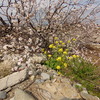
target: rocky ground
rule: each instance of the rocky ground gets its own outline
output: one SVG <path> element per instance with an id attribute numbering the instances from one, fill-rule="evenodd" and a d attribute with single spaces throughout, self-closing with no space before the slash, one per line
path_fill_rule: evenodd
<path id="1" fill-rule="evenodd" d="M 17 33 L 10 34 L 5 37 L 0 37 L 1 38 L 0 41 L 0 100 L 85 100 L 99 100 L 99 98 L 95 96 L 89 95 L 86 89 L 86 88 L 83 87 L 83 91 L 79 92 L 76 87 L 77 84 L 80 88 L 81 86 L 81 84 L 71 82 L 70 79 L 67 78 L 61 75 L 59 75 L 53 70 L 43 65 L 41 65 L 41 61 L 42 62 L 46 59 L 44 55 L 40 53 L 36 54 L 35 55 L 35 51 L 38 51 L 39 53 L 39 47 L 34 45 L 34 44 L 38 43 L 39 40 L 34 39 L 34 37 L 32 37 L 32 30 L 30 29 L 26 30 L 23 32 L 19 32 L 16 36 L 15 34 Z M 88 45 L 86 44 L 85 47 L 90 47 L 94 48 L 91 44 L 99 45 L 99 46 L 95 48 L 99 48 L 100 44 L 100 41 L 96 42 L 91 41 Z M 96 57 L 99 57 L 100 57 L 100 52 L 98 51 L 97 55 Z M 98 37 L 96 37 L 94 41 L 96 41 Z M 98 62 L 99 62 L 99 58 L 98 58 Z M 93 55 L 92 59 L 94 57 Z M 89 49 L 91 52 L 90 48 Z"/>

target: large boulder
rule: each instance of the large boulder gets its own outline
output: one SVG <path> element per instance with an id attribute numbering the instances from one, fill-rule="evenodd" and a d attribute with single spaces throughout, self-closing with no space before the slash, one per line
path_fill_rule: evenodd
<path id="1" fill-rule="evenodd" d="M 24 69 L 24 70 L 17 72 L 16 72 L 5 77 L 1 79 L 0 80 L 0 90 L 2 90 L 14 85 L 23 81 L 27 78 L 28 74 L 27 73 L 27 69 Z"/>
<path id="2" fill-rule="evenodd" d="M 17 88 L 15 91 L 15 93 L 14 100 L 38 100 L 35 98 L 31 95 L 30 95 L 24 91 L 20 89 Z"/>

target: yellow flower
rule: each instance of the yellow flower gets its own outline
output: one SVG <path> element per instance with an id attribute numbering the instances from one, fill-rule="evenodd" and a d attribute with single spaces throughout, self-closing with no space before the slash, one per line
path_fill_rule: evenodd
<path id="1" fill-rule="evenodd" d="M 56 46 L 52 46 L 52 48 L 56 48 Z"/>
<path id="2" fill-rule="evenodd" d="M 65 45 L 65 43 L 62 43 L 62 45 Z"/>
<path id="3" fill-rule="evenodd" d="M 53 44 L 51 44 L 50 43 L 49 48 L 52 48 L 53 46 Z"/>
<path id="4" fill-rule="evenodd" d="M 66 42 L 71 43 L 71 41 L 69 40 Z"/>
<path id="5" fill-rule="evenodd" d="M 64 67 L 67 67 L 67 63 L 64 63 Z"/>
<path id="6" fill-rule="evenodd" d="M 60 66 L 56 66 L 56 70 L 57 68 L 58 70 L 62 68 Z"/>
<path id="7" fill-rule="evenodd" d="M 64 50 L 63 54 L 67 54 L 66 50 L 65 52 Z"/>
<path id="8" fill-rule="evenodd" d="M 56 46 L 61 47 L 61 45 L 58 45 Z"/>
<path id="9" fill-rule="evenodd" d="M 61 75 L 61 72 L 58 72 L 58 75 Z"/>
<path id="10" fill-rule="evenodd" d="M 53 55 L 48 55 L 48 57 L 51 57 Z"/>
<path id="11" fill-rule="evenodd" d="M 54 37 L 55 40 L 59 39 L 57 38 L 59 37 Z"/>
<path id="12" fill-rule="evenodd" d="M 48 52 L 44 51 L 44 55 L 45 54 Z"/>
<path id="13" fill-rule="evenodd" d="M 60 43 L 63 43 L 63 41 L 60 41 Z"/>
<path id="14" fill-rule="evenodd" d="M 54 42 L 57 44 L 60 42 L 56 41 Z"/>
<path id="15" fill-rule="evenodd" d="M 77 55 L 72 55 L 73 58 L 77 58 Z"/>
<path id="16" fill-rule="evenodd" d="M 76 56 L 79 58 L 79 55 Z"/>
<path id="17" fill-rule="evenodd" d="M 69 60 L 73 59 L 73 57 L 68 57 Z"/>
<path id="18" fill-rule="evenodd" d="M 68 51 L 68 49 L 65 50 Z"/>
<path id="19" fill-rule="evenodd" d="M 57 51 L 59 52 L 63 52 L 63 49 L 62 48 Z"/>
<path id="20" fill-rule="evenodd" d="M 40 51 L 44 52 L 44 48 Z"/>
<path id="21" fill-rule="evenodd" d="M 63 59 L 60 57 L 59 57 L 55 60 L 60 61 Z"/>
<path id="22" fill-rule="evenodd" d="M 76 41 L 76 39 L 74 38 L 71 40 Z"/>

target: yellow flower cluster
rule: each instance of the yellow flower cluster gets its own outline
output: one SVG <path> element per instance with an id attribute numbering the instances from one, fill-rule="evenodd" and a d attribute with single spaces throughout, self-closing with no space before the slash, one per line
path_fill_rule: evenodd
<path id="1" fill-rule="evenodd" d="M 80 56 L 78 55 L 72 55 L 73 58 L 78 58 Z"/>
<path id="2" fill-rule="evenodd" d="M 67 58 L 70 60 L 74 58 L 79 58 L 79 55 L 73 55 Z"/>

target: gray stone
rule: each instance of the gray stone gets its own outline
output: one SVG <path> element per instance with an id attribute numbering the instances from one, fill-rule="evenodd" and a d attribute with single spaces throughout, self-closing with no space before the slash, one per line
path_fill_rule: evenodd
<path id="1" fill-rule="evenodd" d="M 7 97 L 7 93 L 4 91 L 0 91 L 0 99 L 5 99 Z"/>
<path id="2" fill-rule="evenodd" d="M 2 90 L 14 85 L 23 81 L 27 78 L 27 69 L 24 69 L 24 70 L 17 72 L 14 73 L 5 77 L 1 79 L 0 80 L 0 90 Z"/>
<path id="3" fill-rule="evenodd" d="M 45 80 L 49 80 L 50 79 L 50 75 L 46 73 L 41 73 L 41 79 Z"/>
<path id="4" fill-rule="evenodd" d="M 46 57 L 42 54 L 36 54 L 38 55 L 34 55 L 32 58 L 33 62 L 37 63 L 41 63 L 41 62 L 46 60 Z"/>
<path id="5" fill-rule="evenodd" d="M 73 100 L 65 97 L 60 100 Z M 74 100 L 76 100 L 75 98 Z"/>
<path id="6" fill-rule="evenodd" d="M 97 96 L 93 96 L 83 91 L 81 92 L 80 93 L 81 97 L 86 100 L 100 100 Z"/>
<path id="7" fill-rule="evenodd" d="M 37 84 L 42 83 L 45 81 L 41 79 L 36 79 L 34 83 L 39 83 Z"/>
<path id="8" fill-rule="evenodd" d="M 15 91 L 15 93 L 14 100 L 37 100 L 35 98 L 24 91 L 20 89 L 17 88 Z"/>

